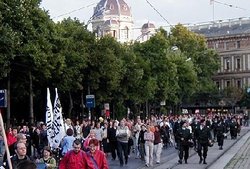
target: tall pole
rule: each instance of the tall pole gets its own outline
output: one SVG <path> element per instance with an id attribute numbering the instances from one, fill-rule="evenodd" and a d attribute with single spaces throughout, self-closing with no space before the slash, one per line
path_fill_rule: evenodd
<path id="1" fill-rule="evenodd" d="M 7 88 L 8 88 L 7 91 L 7 106 L 8 104 L 7 109 L 7 128 L 11 127 L 10 126 L 10 73 L 8 73 Z"/>
<path id="2" fill-rule="evenodd" d="M 29 88 L 30 96 L 29 94 L 30 98 L 30 123 L 33 124 L 34 123 L 34 119 L 33 104 L 33 91 L 32 76 L 31 71 L 29 71 L 29 77 L 30 83 Z"/>
<path id="3" fill-rule="evenodd" d="M 6 134 L 3 121 L 1 109 L 0 107 L 0 126 L 2 130 L 2 134 L 3 136 L 5 149 L 7 156 L 7 160 L 9 168 L 10 169 L 12 169 L 12 165 L 10 157 L 10 154 L 7 142 Z"/>

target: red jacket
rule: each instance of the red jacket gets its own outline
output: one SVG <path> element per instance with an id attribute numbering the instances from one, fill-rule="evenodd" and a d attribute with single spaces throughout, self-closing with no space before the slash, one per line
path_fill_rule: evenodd
<path id="1" fill-rule="evenodd" d="M 12 132 L 8 132 L 7 134 L 6 132 L 7 142 L 8 146 L 9 146 L 15 143 L 17 140 L 16 136 L 13 135 Z"/>
<path id="2" fill-rule="evenodd" d="M 67 152 L 64 156 L 59 165 L 59 169 L 87 169 L 86 166 L 86 162 L 84 157 L 85 151 L 84 153 L 81 149 L 80 152 L 76 154 L 72 149 L 71 151 Z"/>
<path id="3" fill-rule="evenodd" d="M 85 153 L 84 156 L 86 161 L 85 168 L 88 169 L 96 169 L 96 168 L 94 163 L 96 162 L 97 165 L 99 169 L 109 169 L 108 164 L 105 153 L 100 150 L 96 150 L 94 156 L 93 154 L 93 158 L 90 153 L 90 152 Z M 95 160 L 95 162 L 93 161 Z"/>

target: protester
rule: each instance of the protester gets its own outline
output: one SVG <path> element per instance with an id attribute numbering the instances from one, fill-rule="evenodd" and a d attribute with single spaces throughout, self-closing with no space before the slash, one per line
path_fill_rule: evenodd
<path id="1" fill-rule="evenodd" d="M 46 167 L 46 169 L 56 169 L 56 160 L 52 157 L 52 153 L 50 147 L 46 146 L 43 148 L 42 155 L 43 153 L 43 157 L 38 160 L 37 161 L 37 162 L 44 163 L 45 163 Z"/>
<path id="2" fill-rule="evenodd" d="M 73 135 L 73 129 L 69 128 L 68 128 L 66 132 L 67 135 L 64 137 L 61 143 L 62 151 L 62 155 L 66 154 L 68 151 L 72 150 L 72 146 L 75 139 L 75 137 Z"/>
<path id="3" fill-rule="evenodd" d="M 68 151 L 64 156 L 59 165 L 59 169 L 86 169 L 86 162 L 84 156 L 85 155 L 83 151 L 81 149 L 81 144 L 80 140 L 76 139 L 73 143 L 73 150 Z"/>
<path id="4" fill-rule="evenodd" d="M 151 128 L 152 127 L 148 125 L 147 127 L 147 131 L 144 133 L 145 147 L 145 155 L 146 153 L 145 160 L 146 164 L 144 165 L 148 166 L 146 167 L 153 166 L 153 156 L 154 142 L 155 138 L 154 137 L 154 132 L 152 132 Z"/>
<path id="5" fill-rule="evenodd" d="M 98 150 L 99 142 L 100 141 L 94 138 L 89 141 L 89 151 L 84 154 L 85 162 L 86 160 L 85 167 L 87 169 L 109 169 L 106 157 L 104 152 L 100 150 Z"/>
<path id="6" fill-rule="evenodd" d="M 37 169 L 37 167 L 35 163 L 33 161 L 29 160 L 23 160 L 25 161 L 21 161 L 17 166 L 15 169 Z"/>
<path id="7" fill-rule="evenodd" d="M 159 128 L 160 128 L 159 126 L 155 126 L 154 139 L 155 137 L 154 142 L 154 150 L 156 157 L 156 164 L 159 164 L 160 163 L 162 148 L 161 133 Z"/>
<path id="8" fill-rule="evenodd" d="M 127 164 L 128 160 L 128 144 L 129 134 L 129 130 L 127 126 L 125 126 L 125 121 L 123 120 L 120 121 L 120 126 L 117 127 L 116 134 L 117 139 L 118 155 L 120 163 L 120 166 L 123 166 L 124 164 L 123 155 L 124 153 L 125 161 L 125 165 Z"/>
<path id="9" fill-rule="evenodd" d="M 26 160 L 30 160 L 30 158 L 26 155 L 27 153 L 27 148 L 25 144 L 26 143 L 20 142 L 19 142 L 15 144 L 15 153 L 16 153 L 15 155 L 11 157 L 12 168 L 14 168 L 15 169 L 19 163 Z M 9 169 L 9 167 L 8 162 L 5 168 L 8 169 Z"/>

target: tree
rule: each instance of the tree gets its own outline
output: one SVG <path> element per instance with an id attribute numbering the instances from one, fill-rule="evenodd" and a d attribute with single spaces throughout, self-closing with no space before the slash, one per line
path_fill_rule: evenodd
<path id="1" fill-rule="evenodd" d="M 5 42 L 9 42 L 9 45 L 5 46 L 7 52 L 5 52 L 5 56 L 7 56 L 9 63 L 8 65 L 10 69 L 6 72 L 12 72 L 9 74 L 11 80 L 15 80 L 11 83 L 14 83 L 13 89 L 13 93 L 12 97 L 20 95 L 24 97 L 29 95 L 29 105 L 30 109 L 29 110 L 30 121 L 32 124 L 34 119 L 33 110 L 33 93 L 34 95 L 33 88 L 34 90 L 33 81 L 41 81 L 51 76 L 51 70 L 53 70 L 55 64 L 57 64 L 57 60 L 52 53 L 52 47 L 51 42 L 53 37 L 54 29 L 54 24 L 46 12 L 39 8 L 40 0 L 10 0 L 12 1 L 3 0 L 1 3 L 1 21 L 4 28 L 8 28 L 9 30 L 5 32 Z M 12 39 L 15 39 L 15 45 L 11 45 Z M 14 78 L 13 79 L 14 75 L 21 75 Z M 14 35 L 11 39 L 9 35 Z M 20 87 L 24 86 L 22 91 Z"/>
<path id="2" fill-rule="evenodd" d="M 215 89 L 215 87 L 214 83 L 212 79 L 212 75 L 219 69 L 218 55 L 214 50 L 208 49 L 207 45 L 206 44 L 206 39 L 202 36 L 190 31 L 185 27 L 179 24 L 175 27 L 171 29 L 171 32 L 169 36 L 170 40 L 170 44 L 174 46 L 177 46 L 180 51 L 186 56 L 189 58 L 191 58 L 195 68 L 198 77 L 198 81 L 197 92 L 210 92 L 210 91 Z"/>
<path id="3" fill-rule="evenodd" d="M 79 90 L 81 94 L 81 106 L 83 109 L 83 93 L 84 89 L 87 90 L 87 86 L 83 86 L 87 75 L 85 71 L 91 57 L 91 53 L 90 51 L 91 47 L 95 42 L 95 38 L 93 34 L 86 29 L 85 25 L 78 20 L 74 19 L 68 18 L 57 24 L 58 40 L 57 38 L 56 45 L 57 47 L 56 52 L 59 57 L 63 58 L 64 62 L 62 69 L 54 73 L 53 86 L 56 86 L 67 95 L 66 100 L 69 100 L 67 115 L 70 117 L 72 112 L 74 100 L 71 93 L 77 93 Z"/>

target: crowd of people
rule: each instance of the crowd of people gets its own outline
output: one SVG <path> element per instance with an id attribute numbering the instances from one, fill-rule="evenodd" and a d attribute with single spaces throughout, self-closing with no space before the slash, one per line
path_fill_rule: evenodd
<path id="1" fill-rule="evenodd" d="M 97 121 L 85 120 L 81 121 L 77 120 L 73 123 L 72 119 L 65 119 L 65 125 L 66 135 L 61 141 L 59 149 L 52 149 L 49 144 L 47 136 L 46 124 L 41 122 L 34 126 L 28 126 L 24 124 L 21 126 L 9 128 L 6 133 L 8 145 L 11 157 L 11 162 L 14 169 L 19 169 L 25 164 L 30 167 L 39 165 L 43 165 L 49 169 L 72 169 L 76 168 L 91 169 L 108 169 L 109 167 L 107 158 L 114 160 L 118 159 L 121 167 L 128 164 L 131 152 L 135 154 L 137 160 L 141 160 L 145 162 L 145 166 L 150 167 L 161 162 L 161 157 L 162 151 L 170 146 L 174 146 L 178 150 L 179 160 L 179 164 L 188 163 L 189 152 L 190 148 L 194 148 L 200 158 L 197 163 L 207 164 L 206 160 L 208 153 L 208 147 L 213 146 L 214 143 L 218 142 L 218 150 L 223 150 L 224 138 L 236 139 L 240 132 L 242 125 L 249 125 L 244 115 L 218 114 L 209 114 L 205 116 L 198 114 L 192 114 L 169 116 L 156 116 L 152 115 L 147 119 L 141 119 L 140 115 L 133 119 L 128 119 L 124 118 L 120 120 L 105 119 L 101 117 Z M 3 160 L 5 168 L 9 168 L 7 161 L 7 156 L 5 152 Z"/>

